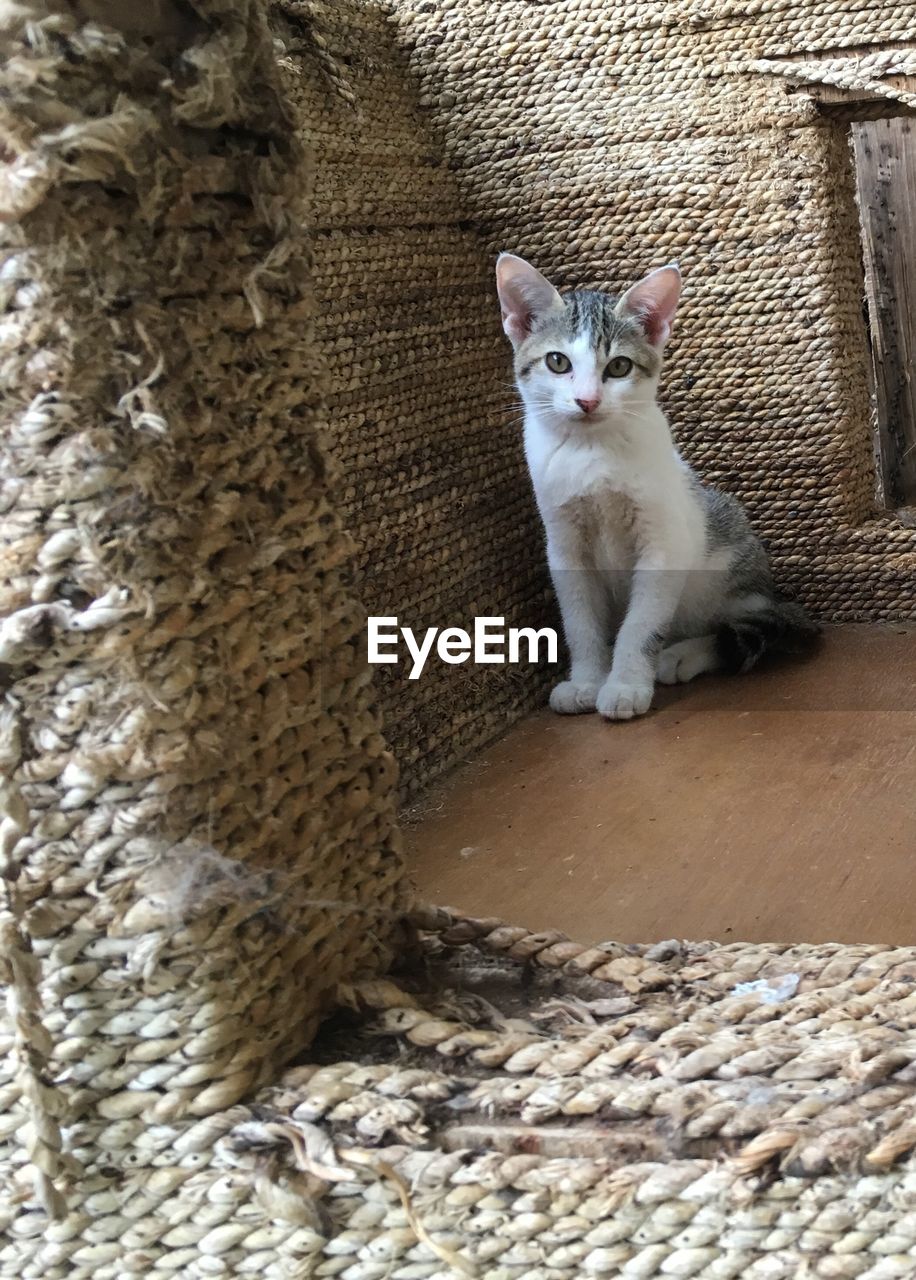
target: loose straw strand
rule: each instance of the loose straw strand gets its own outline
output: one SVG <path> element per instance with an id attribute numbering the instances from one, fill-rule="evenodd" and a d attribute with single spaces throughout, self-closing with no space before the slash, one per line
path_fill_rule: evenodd
<path id="1" fill-rule="evenodd" d="M 7 987 L 7 1008 L 14 1031 L 15 1079 L 26 1105 L 29 1121 L 25 1143 L 32 1171 L 35 1194 L 52 1220 L 66 1215 L 65 1201 L 56 1184 L 62 1173 L 59 1093 L 49 1084 L 52 1041 L 41 1020 L 40 967 L 26 930 L 17 883 L 22 868 L 16 852 L 29 824 L 29 811 L 23 796 L 12 775 L 20 756 L 20 735 L 13 713 L 7 710 L 0 725 L 0 878 L 3 884 L 5 901 L 0 908 L 0 972 Z"/>

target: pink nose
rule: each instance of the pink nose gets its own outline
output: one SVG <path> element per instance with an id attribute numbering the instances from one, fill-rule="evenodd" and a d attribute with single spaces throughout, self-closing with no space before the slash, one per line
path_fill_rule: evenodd
<path id="1" fill-rule="evenodd" d="M 597 396 L 593 398 L 585 398 L 581 399 L 577 398 L 575 402 L 580 409 L 586 414 L 590 413 L 598 407 L 600 400 Z"/>

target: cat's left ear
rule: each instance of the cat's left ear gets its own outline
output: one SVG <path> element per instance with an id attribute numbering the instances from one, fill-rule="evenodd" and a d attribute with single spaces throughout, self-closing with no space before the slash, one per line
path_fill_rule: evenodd
<path id="1" fill-rule="evenodd" d="M 631 316 L 639 322 L 650 345 L 659 348 L 663 347 L 670 334 L 674 316 L 681 290 L 681 275 L 677 264 L 670 264 L 651 272 L 626 292 L 618 302 L 616 310 L 618 314 Z"/>

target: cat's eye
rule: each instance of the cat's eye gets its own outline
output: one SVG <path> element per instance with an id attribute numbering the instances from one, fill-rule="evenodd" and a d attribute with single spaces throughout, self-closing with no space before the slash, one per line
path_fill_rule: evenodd
<path id="1" fill-rule="evenodd" d="M 572 367 L 571 362 L 567 356 L 560 352 L 548 352 L 545 357 L 545 362 L 549 370 L 557 374 L 563 374 L 569 372 Z"/>
<path id="2" fill-rule="evenodd" d="M 633 362 L 630 358 L 619 356 L 612 359 L 605 368 L 604 373 L 604 378 L 622 378 L 627 376 L 633 368 Z"/>

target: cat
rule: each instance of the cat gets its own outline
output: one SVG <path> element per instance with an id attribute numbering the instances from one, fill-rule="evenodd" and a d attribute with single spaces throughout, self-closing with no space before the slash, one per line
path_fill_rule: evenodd
<path id="1" fill-rule="evenodd" d="M 650 710 L 656 683 L 684 683 L 705 672 L 746 672 L 767 652 L 804 652 L 812 646 L 821 630 L 800 606 L 777 595 L 765 551 L 738 500 L 703 483 L 674 447 L 668 422 L 656 400 L 663 353 L 681 291 L 681 273 L 675 264 L 655 269 L 619 297 L 580 289 L 562 294 L 525 259 L 505 252 L 498 257 L 496 275 L 504 329 L 513 346 L 515 380 L 524 408 L 524 449 L 546 537 L 547 559 L 559 604 L 571 663 L 569 676 L 551 691 L 550 706 L 558 714 L 597 712 L 611 720 L 629 720 Z"/>

